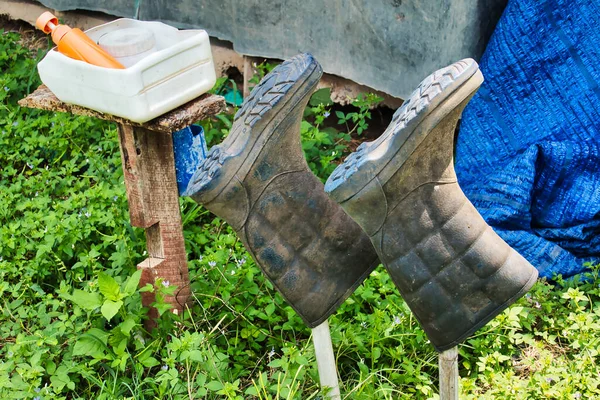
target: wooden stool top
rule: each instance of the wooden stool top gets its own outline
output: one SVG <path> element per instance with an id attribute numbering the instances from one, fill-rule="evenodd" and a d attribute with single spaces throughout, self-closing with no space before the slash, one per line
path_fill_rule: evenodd
<path id="1" fill-rule="evenodd" d="M 45 85 L 41 85 L 32 93 L 18 102 L 19 106 L 58 112 L 64 112 L 93 117 L 126 125 L 145 128 L 152 131 L 164 133 L 171 133 L 182 129 L 190 125 L 195 122 L 220 113 L 225 107 L 225 102 L 224 97 L 210 94 L 204 94 L 185 104 L 158 117 L 144 123 L 139 123 L 123 118 L 89 109 L 81 106 L 65 103 L 58 99 Z"/>

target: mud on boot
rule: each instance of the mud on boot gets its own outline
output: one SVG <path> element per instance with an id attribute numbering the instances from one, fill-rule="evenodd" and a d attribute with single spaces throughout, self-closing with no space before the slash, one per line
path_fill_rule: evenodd
<path id="1" fill-rule="evenodd" d="M 230 224 L 234 229 L 257 264 L 309 327 L 315 327 L 325 320 L 354 290 L 379 262 L 369 238 L 353 220 L 345 214 L 341 207 L 326 196 L 322 182 L 312 174 L 304 158 L 300 138 L 300 124 L 304 109 L 322 74 L 322 69 L 312 56 L 303 53 L 279 65 L 257 85 L 236 115 L 230 134 L 220 145 L 211 148 L 208 157 L 195 173 L 185 193 Z"/>
<path id="2" fill-rule="evenodd" d="M 498 236 L 486 223 L 459 187 L 453 167 L 453 150 L 455 127 L 463 109 L 484 80 L 475 60 L 465 59 L 437 71 L 425 79 L 396 113 L 389 127 L 377 140 L 363 144 L 337 168 L 326 183 L 325 190 L 367 233 L 397 287 L 437 350 L 443 351 L 460 343 L 528 291 L 537 279 L 537 270 Z"/>

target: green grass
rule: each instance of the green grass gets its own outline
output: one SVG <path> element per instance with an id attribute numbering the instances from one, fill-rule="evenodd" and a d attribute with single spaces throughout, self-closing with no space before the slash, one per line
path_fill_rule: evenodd
<path id="1" fill-rule="evenodd" d="M 261 274 L 228 225 L 186 198 L 181 201 L 194 302 L 189 311 L 179 318 L 166 312 L 157 331 L 146 333 L 142 324 L 147 312 L 140 308 L 140 292 L 132 289 L 136 281 L 135 265 L 146 257 L 143 231 L 130 226 L 115 126 L 93 119 L 19 108 L 15 103 L 39 84 L 35 67 L 37 55 L 20 46 L 18 34 L 1 32 L 0 41 L 0 147 L 0 399 L 233 399 L 322 398 L 310 332 Z M 461 398 L 591 399 L 600 397 L 598 355 L 600 348 L 600 282 L 597 267 L 584 278 L 560 282 L 555 286 L 539 281 L 532 291 L 460 346 Z M 379 267 L 329 321 L 345 399 L 436 398 L 437 386 L 437 356 L 384 270 Z M 312 168 L 323 180 L 346 148 L 348 132 L 369 121 L 364 109 L 357 109 L 358 118 L 335 115 L 344 124 L 354 122 L 345 132 L 319 129 L 330 108 L 314 103 L 307 111 L 303 131 Z M 231 116 L 202 122 L 213 144 L 226 132 Z M 158 283 L 157 288 L 163 295 L 174 289 Z"/>

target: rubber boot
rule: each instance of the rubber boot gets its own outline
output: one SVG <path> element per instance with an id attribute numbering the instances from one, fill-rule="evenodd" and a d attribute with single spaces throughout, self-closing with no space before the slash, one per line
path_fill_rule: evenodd
<path id="1" fill-rule="evenodd" d="M 505 243 L 486 223 L 459 187 L 453 167 L 453 144 L 456 125 L 464 107 L 484 80 L 475 60 L 465 59 L 435 72 L 424 80 L 395 114 L 391 123 L 381 137 L 371 143 L 364 143 L 337 168 L 326 183 L 325 190 L 365 230 L 403 297 L 438 351 L 446 350 L 461 342 L 528 291 L 537 279 L 537 270 L 519 254 Z"/>
<path id="2" fill-rule="evenodd" d="M 300 125 L 305 107 L 321 76 L 323 70 L 310 54 L 302 54 L 279 65 L 257 85 L 236 115 L 231 131 L 223 143 L 210 149 L 206 159 L 193 176 L 185 193 L 231 225 L 259 267 L 310 328 L 315 327 L 327 319 L 364 279 L 379 262 L 375 251 L 367 235 L 342 209 L 325 194 L 322 182 L 311 173 L 303 154 L 300 137 Z"/>

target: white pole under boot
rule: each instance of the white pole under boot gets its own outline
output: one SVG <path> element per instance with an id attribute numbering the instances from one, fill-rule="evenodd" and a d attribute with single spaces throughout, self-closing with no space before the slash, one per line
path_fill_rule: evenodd
<path id="1" fill-rule="evenodd" d="M 457 347 L 453 347 L 439 354 L 439 386 L 440 400 L 458 400 L 459 396 L 458 352 Z"/>
<path id="2" fill-rule="evenodd" d="M 323 323 L 312 329 L 313 339 L 321 387 L 328 387 L 332 388 L 329 392 L 328 397 L 333 400 L 339 400 L 341 399 L 335 359 L 332 344 L 328 322 L 326 319 Z"/>

